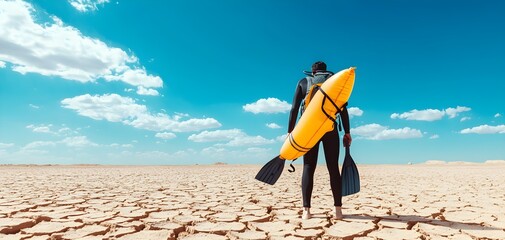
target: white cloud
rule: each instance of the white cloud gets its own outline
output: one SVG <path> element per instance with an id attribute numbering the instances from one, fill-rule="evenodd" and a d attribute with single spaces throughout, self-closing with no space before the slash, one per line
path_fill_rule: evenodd
<path id="1" fill-rule="evenodd" d="M 136 57 L 118 48 L 108 46 L 101 40 L 83 35 L 79 30 L 71 26 L 66 26 L 58 17 L 50 16 L 51 21 L 39 23 L 35 21 L 35 15 L 40 15 L 45 13 L 36 10 L 29 2 L 19 1 L 0 1 L 0 50 L 0 61 L 11 63 L 12 70 L 22 74 L 31 73 L 36 73 L 46 76 L 54 76 L 81 82 L 94 82 L 98 79 L 102 78 L 108 81 L 121 81 L 134 86 L 142 86 L 148 88 L 162 87 L 163 82 L 160 77 L 147 74 Z"/>
<path id="2" fill-rule="evenodd" d="M 76 9 L 81 12 L 85 12 L 98 10 L 98 6 L 101 5 L 103 5 L 110 2 L 110 0 L 68 0 L 69 3 Z"/>
<path id="3" fill-rule="evenodd" d="M 77 135 L 78 132 L 71 129 L 67 127 L 62 127 L 64 128 L 60 128 L 57 133 L 59 135 L 68 135 L 74 133 L 76 133 Z"/>
<path id="4" fill-rule="evenodd" d="M 228 130 L 227 130 L 204 131 L 200 133 L 196 134 L 192 134 L 192 135 L 188 137 L 188 140 L 195 142 L 212 142 L 227 141 L 246 135 L 239 129 L 230 129 Z"/>
<path id="5" fill-rule="evenodd" d="M 268 98 L 266 99 L 260 99 L 254 103 L 246 104 L 243 108 L 245 111 L 255 113 L 253 114 L 264 113 L 283 113 L 288 112 L 291 108 L 291 104 L 287 103 L 286 101 L 282 101 L 276 98 Z"/>
<path id="6" fill-rule="evenodd" d="M 69 147 L 81 147 L 94 146 L 98 146 L 98 144 L 94 143 L 89 140 L 88 140 L 86 136 L 77 136 L 73 137 L 68 137 L 59 142 Z"/>
<path id="7" fill-rule="evenodd" d="M 176 152 L 171 154 L 172 157 L 180 161 L 181 158 L 192 159 L 197 159 L 197 158 L 193 156 L 197 154 L 197 152 L 193 149 L 190 148 L 185 150 L 180 150 Z"/>
<path id="8" fill-rule="evenodd" d="M 493 116 L 496 118 L 503 116 L 499 113 L 497 113 Z"/>
<path id="9" fill-rule="evenodd" d="M 202 149 L 202 153 L 205 155 L 210 154 L 222 153 L 228 151 L 224 148 L 213 147 L 210 147 Z"/>
<path id="10" fill-rule="evenodd" d="M 0 149 L 9 148 L 13 146 L 15 145 L 12 143 L 1 143 L 0 141 Z"/>
<path id="11" fill-rule="evenodd" d="M 418 138 L 422 137 L 421 131 L 416 129 L 412 129 L 408 127 L 397 129 L 389 129 L 388 127 L 377 124 L 369 124 L 367 125 L 359 126 L 359 127 L 351 129 L 351 133 L 359 136 L 365 139 L 374 140 L 400 139 Z"/>
<path id="12" fill-rule="evenodd" d="M 189 114 L 181 113 L 177 112 L 173 113 L 175 114 L 174 119 L 177 121 L 185 117 L 189 117 Z M 166 112 L 163 108 L 162 111 Z"/>
<path id="13" fill-rule="evenodd" d="M 134 146 L 131 144 L 123 144 L 113 143 L 107 146 L 112 147 L 117 147 L 130 148 Z"/>
<path id="14" fill-rule="evenodd" d="M 379 133 L 387 129 L 387 127 L 382 126 L 378 124 L 370 124 L 366 125 L 360 126 L 359 127 L 351 129 L 353 135 L 356 135 L 361 136 L 368 139 L 371 139 Z"/>
<path id="15" fill-rule="evenodd" d="M 139 86 L 137 91 L 135 92 L 140 95 L 159 96 L 159 92 L 157 90 L 153 89 L 149 89 L 142 87 L 144 86 Z"/>
<path id="16" fill-rule="evenodd" d="M 99 145 L 95 143 L 90 141 L 86 136 L 76 136 L 74 137 L 69 137 L 62 139 L 64 140 L 56 141 L 35 141 L 28 144 L 24 146 L 21 150 L 22 152 L 25 151 L 29 151 L 42 149 L 43 150 L 47 150 L 48 147 L 54 147 L 60 145 L 64 145 L 68 147 L 75 147 L 77 148 L 82 147 L 95 146 L 99 146 Z"/>
<path id="17" fill-rule="evenodd" d="M 394 112 L 391 116 L 392 119 L 398 118 L 399 119 L 415 120 L 426 121 L 433 121 L 442 119 L 442 118 L 445 114 L 443 111 L 434 109 L 420 110 L 418 110 L 414 109 L 414 110 L 400 114 Z"/>
<path id="18" fill-rule="evenodd" d="M 455 108 L 447 108 L 445 111 L 445 112 L 449 117 L 450 118 L 455 118 L 458 114 L 459 113 L 469 111 L 471 110 L 471 108 L 458 106 Z"/>
<path id="19" fill-rule="evenodd" d="M 155 137 L 164 139 L 166 140 L 175 138 L 177 136 L 173 133 L 169 132 L 160 132 L 162 133 L 157 133 L 156 132 Z"/>
<path id="20" fill-rule="evenodd" d="M 34 132 L 51 134 L 59 136 L 66 136 L 80 133 L 76 130 L 73 130 L 69 128 L 64 126 L 63 124 L 61 128 L 53 130 L 55 127 L 51 124 L 46 124 L 48 125 L 43 124 L 37 125 L 29 124 L 31 125 L 26 126 L 26 128 L 30 129 Z"/>
<path id="21" fill-rule="evenodd" d="M 49 141 L 35 141 L 28 144 L 23 147 L 23 150 L 27 150 L 34 149 L 42 147 L 55 146 L 56 144 L 55 142 Z"/>
<path id="22" fill-rule="evenodd" d="M 460 119 L 460 122 L 467 121 L 471 119 L 471 117 L 464 117 Z"/>
<path id="23" fill-rule="evenodd" d="M 121 122 L 126 125 L 132 126 L 136 128 L 154 131 L 166 131 L 183 132 L 198 131 L 206 129 L 220 127 L 221 125 L 218 121 L 212 118 L 196 119 L 192 119 L 181 121 L 181 116 L 171 117 L 164 113 L 152 114 L 148 112 L 147 107 L 136 103 L 134 99 L 127 97 L 123 97 L 116 94 L 94 95 L 85 94 L 80 96 L 65 99 L 61 101 L 62 107 L 75 110 L 80 115 L 88 117 L 97 120 L 106 120 L 112 122 Z"/>
<path id="24" fill-rule="evenodd" d="M 281 135 L 277 137 L 276 136 L 276 141 L 280 142 L 284 142 L 287 138 L 288 137 L 288 133 Z"/>
<path id="25" fill-rule="evenodd" d="M 269 123 L 265 125 L 268 126 L 266 127 L 273 129 L 278 129 L 282 127 L 275 123 Z"/>
<path id="26" fill-rule="evenodd" d="M 435 134 L 431 136 L 430 135 L 430 139 L 438 139 L 439 137 L 439 135 Z"/>
<path id="27" fill-rule="evenodd" d="M 242 136 L 232 139 L 232 140 L 225 144 L 216 144 L 216 146 L 228 146 L 232 147 L 245 146 L 254 146 L 270 144 L 274 143 L 276 141 L 269 139 L 267 139 L 261 136 Z"/>
<path id="28" fill-rule="evenodd" d="M 219 147 L 228 146 L 234 147 L 241 146 L 253 146 L 269 144 L 276 142 L 273 140 L 267 139 L 261 136 L 250 136 L 245 133 L 239 129 L 231 129 L 227 130 L 204 131 L 198 134 L 193 134 L 187 139 L 194 142 L 228 142 L 223 144 L 215 144 Z"/>
<path id="29" fill-rule="evenodd" d="M 455 108 L 448 108 L 444 110 L 433 109 L 419 110 L 415 109 L 408 112 L 403 113 L 399 114 L 394 112 L 391 116 L 392 119 L 404 119 L 408 120 L 429 121 L 433 121 L 442 119 L 445 116 L 452 118 L 456 117 L 459 113 L 469 111 L 471 110 L 471 108 L 458 106 Z"/>
<path id="30" fill-rule="evenodd" d="M 0 61 L 0 68 L 5 68 L 6 67 L 6 63 L 2 61 Z"/>
<path id="31" fill-rule="evenodd" d="M 505 125 L 492 126 L 486 125 L 481 125 L 476 127 L 470 128 L 468 128 L 461 130 L 461 133 L 464 134 L 472 133 L 479 134 L 505 134 Z"/>
<path id="32" fill-rule="evenodd" d="M 103 75 L 104 79 L 108 81 L 122 81 L 129 84 L 134 86 L 153 87 L 162 87 L 163 83 L 162 79 L 160 77 L 147 74 L 145 69 L 132 69 L 128 67 L 122 67 L 126 69 L 120 68 L 117 74 L 113 74 Z"/>
<path id="33" fill-rule="evenodd" d="M 356 107 L 351 107 L 347 109 L 348 111 L 349 117 L 358 116 L 362 116 L 364 112 L 360 109 Z"/>
<path id="34" fill-rule="evenodd" d="M 35 109 L 39 109 L 40 107 L 36 105 L 32 104 L 29 104 L 30 107 Z"/>
<path id="35" fill-rule="evenodd" d="M 133 120 L 126 120 L 122 123 L 138 128 L 153 131 L 163 131 L 186 132 L 199 131 L 201 130 L 220 127 L 221 125 L 218 121 L 212 118 L 196 119 L 192 119 L 181 121 L 175 117 L 171 117 L 163 113 L 159 113 L 155 115 L 144 113 L 145 114 L 140 114 Z"/>
<path id="36" fill-rule="evenodd" d="M 204 154 L 208 154 L 225 153 L 237 153 L 234 151 L 229 151 L 228 149 L 220 147 L 207 147 L 209 148 L 205 148 L 200 151 Z M 270 151 L 272 149 L 266 148 L 251 147 L 244 150 L 245 153 L 262 153 Z"/>
<path id="37" fill-rule="evenodd" d="M 253 147 L 249 147 L 251 148 L 247 148 L 246 151 L 246 152 L 251 153 L 262 153 L 267 152 L 271 150 L 270 148 L 263 148 Z"/>
<path id="38" fill-rule="evenodd" d="M 147 106 L 136 104 L 133 99 L 115 94 L 95 95 L 86 94 L 70 98 L 63 99 L 61 102 L 64 108 L 76 110 L 79 115 L 85 116 L 97 120 L 105 120 L 113 122 L 118 122 L 133 118 L 141 114 L 147 113 Z"/>
<path id="39" fill-rule="evenodd" d="M 54 133 L 56 132 L 51 131 L 52 124 L 47 125 L 41 124 L 43 125 L 36 126 L 31 124 L 31 125 L 26 126 L 26 128 L 31 129 L 32 129 L 33 132 L 42 133 L 56 134 Z"/>

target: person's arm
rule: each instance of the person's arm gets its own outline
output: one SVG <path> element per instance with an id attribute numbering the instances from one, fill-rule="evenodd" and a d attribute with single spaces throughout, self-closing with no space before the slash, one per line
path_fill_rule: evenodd
<path id="1" fill-rule="evenodd" d="M 290 113 L 288 125 L 288 133 L 292 133 L 291 132 L 294 128 L 295 127 L 300 105 L 304 97 L 305 92 L 304 94 L 302 87 L 303 81 L 306 79 L 301 79 L 297 85 L 293 99 L 292 103 L 292 107 Z"/>
<path id="2" fill-rule="evenodd" d="M 352 139 L 351 135 L 350 134 L 350 124 L 348 111 L 346 105 L 342 110 L 340 114 L 344 130 L 345 134 L 343 138 L 343 143 L 344 147 L 349 146 L 351 145 Z"/>

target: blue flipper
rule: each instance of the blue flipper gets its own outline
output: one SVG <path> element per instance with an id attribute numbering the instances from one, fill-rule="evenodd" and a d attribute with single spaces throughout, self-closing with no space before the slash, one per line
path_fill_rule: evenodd
<path id="1" fill-rule="evenodd" d="M 345 159 L 343 164 L 341 177 L 342 179 L 342 196 L 346 196 L 349 195 L 354 194 L 360 191 L 360 182 L 359 173 L 356 165 L 350 154 L 350 152 L 349 147 L 346 147 Z"/>
<path id="2" fill-rule="evenodd" d="M 279 155 L 270 161 L 262 167 L 260 171 L 257 174 L 255 178 L 256 179 L 262 182 L 272 185 L 274 185 L 281 175 L 284 168 L 285 160 L 281 159 Z"/>

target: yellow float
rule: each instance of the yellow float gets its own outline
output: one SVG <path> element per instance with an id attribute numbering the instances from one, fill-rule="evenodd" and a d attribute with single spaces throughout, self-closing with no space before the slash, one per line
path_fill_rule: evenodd
<path id="1" fill-rule="evenodd" d="M 355 79 L 355 67 L 342 70 L 329 78 L 323 83 L 310 102 L 302 116 L 293 130 L 287 137 L 280 151 L 280 154 L 265 165 L 256 175 L 256 179 L 269 184 L 274 184 L 280 176 L 284 167 L 284 160 L 293 160 L 302 156 L 318 143 L 324 134 L 334 129 L 336 116 L 347 102 L 352 92 Z"/>

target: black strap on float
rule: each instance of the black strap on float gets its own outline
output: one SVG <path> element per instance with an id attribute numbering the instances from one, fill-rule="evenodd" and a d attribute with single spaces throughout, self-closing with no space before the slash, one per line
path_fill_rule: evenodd
<path id="1" fill-rule="evenodd" d="M 337 113 L 336 111 L 335 116 L 343 110 L 337 106 L 332 100 L 326 92 L 321 88 L 319 88 L 319 90 L 324 96 L 321 106 L 321 109 L 326 116 L 335 123 L 336 123 L 337 120 L 336 117 L 334 117 L 328 114 L 324 108 L 324 104 L 327 98 L 327 100 L 337 109 Z M 340 122 L 338 125 L 339 130 L 341 131 L 341 120 L 339 117 Z M 341 107 L 343 108 L 347 106 L 348 104 L 348 102 L 347 102 Z"/>
<path id="2" fill-rule="evenodd" d="M 337 111 L 335 115 L 341 112 L 342 110 L 336 105 L 325 91 L 321 88 L 319 90 L 324 96 L 321 106 L 321 108 L 323 112 L 328 118 L 334 122 L 336 122 L 336 121 L 335 117 L 331 116 L 329 113 L 328 114 L 324 108 L 324 104 L 327 99 L 337 110 Z"/>
<path id="3" fill-rule="evenodd" d="M 293 136 L 291 135 L 293 134 L 289 134 L 289 136 L 288 136 L 291 146 L 297 150 L 297 151 L 302 152 L 307 152 L 311 149 L 309 148 L 302 147 L 301 145 L 300 145 L 295 141 Z"/>

